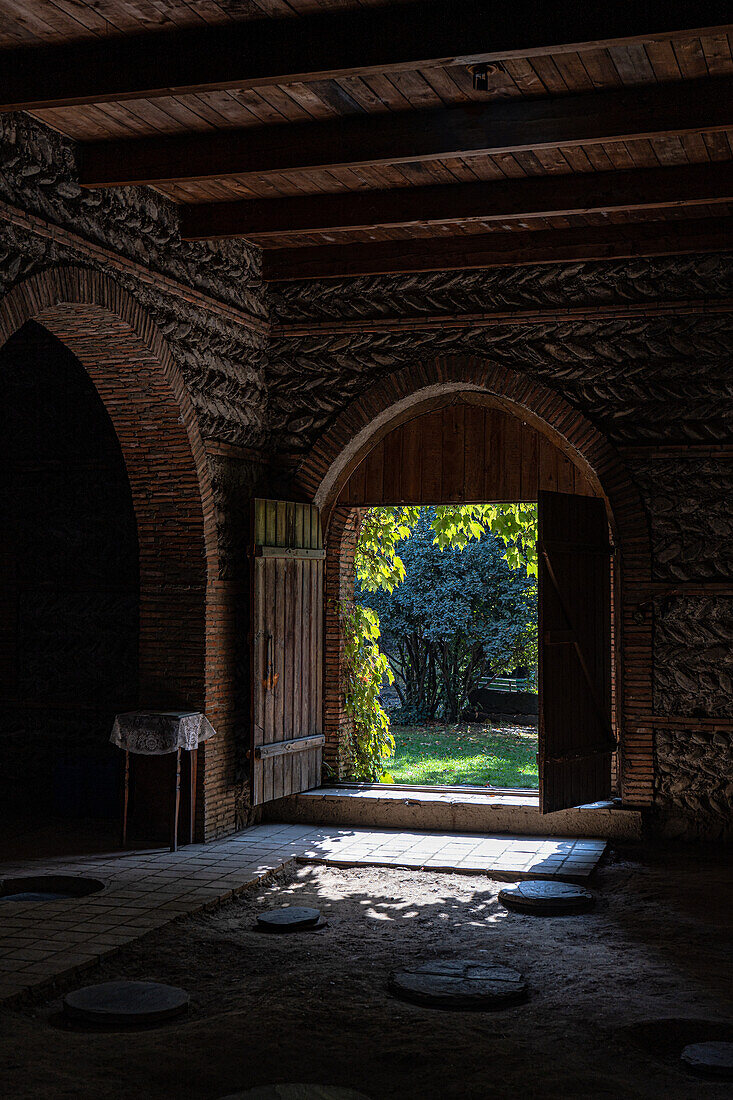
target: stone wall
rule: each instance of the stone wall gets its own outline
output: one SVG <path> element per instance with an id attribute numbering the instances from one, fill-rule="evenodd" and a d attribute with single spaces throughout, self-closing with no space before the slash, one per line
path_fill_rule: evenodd
<path id="1" fill-rule="evenodd" d="M 733 628 L 730 594 L 733 583 L 733 488 L 730 444 L 733 385 L 733 265 L 729 255 L 621 261 L 487 271 L 281 284 L 271 295 L 274 335 L 268 371 L 271 423 L 286 450 L 304 454 L 350 403 L 401 369 L 468 352 L 558 392 L 617 448 L 645 502 L 652 542 L 646 599 L 633 622 L 650 622 L 654 640 L 650 660 L 638 675 L 650 677 L 649 706 L 643 718 L 656 733 L 654 789 L 659 818 L 670 816 L 692 833 L 700 806 L 705 803 L 705 830 L 718 833 L 729 827 L 733 813 L 732 789 L 708 768 L 711 754 L 718 753 L 722 768 L 729 765 L 733 742 L 731 688 Z M 702 720 L 720 720 L 714 734 L 699 725 Z"/>
<path id="2" fill-rule="evenodd" d="M 266 296 L 260 275 L 259 252 L 243 243 L 203 244 L 180 241 L 177 208 L 151 189 L 83 190 L 76 180 L 74 144 L 24 114 L 0 118 L 0 296 L 47 272 L 100 273 L 133 299 L 141 317 L 149 318 L 166 344 L 192 404 L 197 428 L 204 445 L 210 500 L 202 501 L 205 510 L 213 505 L 217 546 L 208 549 L 209 587 L 207 598 L 207 698 L 222 718 L 222 737 L 207 747 L 201 775 L 206 834 L 210 836 L 232 831 L 236 815 L 247 816 L 245 755 L 249 739 L 249 719 L 246 642 L 248 623 L 247 523 L 252 486 L 260 476 L 269 432 L 264 366 L 268 329 Z M 190 549 L 192 560 L 204 554 L 203 544 Z M 201 706 L 203 698 L 195 691 L 190 703 Z"/>
<path id="3" fill-rule="evenodd" d="M 731 744 L 730 664 L 731 506 L 730 442 L 733 266 L 728 255 L 622 261 L 281 285 L 269 291 L 262 284 L 257 250 L 238 242 L 212 245 L 180 241 L 175 207 L 150 189 L 82 190 L 75 177 L 74 144 L 23 114 L 0 118 L 0 296 L 38 273 L 74 266 L 111 277 L 157 325 L 185 384 L 204 446 L 217 532 L 207 603 L 216 683 L 212 696 L 229 716 L 223 752 L 207 762 L 206 814 L 208 835 L 225 832 L 247 816 L 243 762 L 249 736 L 246 639 L 248 610 L 247 517 L 251 493 L 287 494 L 290 471 L 350 403 L 399 369 L 450 355 L 474 355 L 557 392 L 617 447 L 645 501 L 654 546 L 648 581 L 671 588 L 653 592 L 637 613 L 654 631 L 653 667 L 647 671 L 659 714 L 647 714 L 656 735 L 655 790 L 660 811 L 689 822 L 706 799 L 708 830 L 722 829 L 731 817 L 731 791 L 711 776 L 709 752 L 724 761 Z"/>

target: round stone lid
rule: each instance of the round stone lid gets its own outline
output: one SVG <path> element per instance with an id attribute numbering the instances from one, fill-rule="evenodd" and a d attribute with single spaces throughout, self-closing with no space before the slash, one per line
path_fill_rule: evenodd
<path id="1" fill-rule="evenodd" d="M 595 897 L 589 890 L 566 882 L 538 880 L 526 880 L 500 890 L 498 897 L 505 906 L 512 909 L 544 915 L 570 914 L 588 911 L 595 906 Z"/>
<path id="2" fill-rule="evenodd" d="M 261 930 L 280 932 L 292 932 L 314 927 L 322 917 L 319 910 L 314 908 L 293 906 L 288 906 L 266 912 L 257 915 L 257 925 Z"/>
<path id="3" fill-rule="evenodd" d="M 504 965 L 487 960 L 471 959 L 445 959 L 430 961 L 393 972 L 389 987 L 398 997 L 415 1002 L 450 1009 L 496 1009 L 510 1006 L 524 1000 L 527 995 L 527 987 L 520 973 Z"/>
<path id="4" fill-rule="evenodd" d="M 188 1010 L 190 997 L 187 992 L 180 988 L 153 982 L 139 981 L 112 981 L 84 987 L 69 993 L 63 998 L 63 1010 L 66 1017 L 75 1021 L 100 1025 L 154 1025 L 182 1014 Z"/>

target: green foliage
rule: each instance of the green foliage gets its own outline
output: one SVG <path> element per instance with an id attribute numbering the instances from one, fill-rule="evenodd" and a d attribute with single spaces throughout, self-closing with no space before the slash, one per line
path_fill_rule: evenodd
<path id="1" fill-rule="evenodd" d="M 381 774 L 382 758 L 390 755 L 389 719 L 377 701 L 382 676 L 392 677 L 391 666 L 379 649 L 379 620 L 373 608 L 370 618 L 362 618 L 357 611 L 341 609 L 348 652 L 344 685 L 346 708 L 355 721 L 351 749 L 355 777 L 387 779 L 386 773 Z M 501 548 L 505 562 L 514 570 L 523 569 L 527 575 L 536 575 L 536 505 L 497 505 L 441 505 L 431 510 L 431 541 L 438 550 L 462 550 L 491 532 L 496 538 L 494 545 Z M 364 517 L 355 557 L 356 578 L 362 593 L 393 593 L 406 577 L 405 565 L 398 551 L 414 530 L 424 509 L 414 506 L 371 508 Z M 404 643 L 413 650 L 401 667 L 412 670 L 413 676 L 402 687 L 403 703 L 417 716 L 433 718 L 440 704 L 440 673 L 438 648 L 423 645 L 419 633 Z M 474 660 L 462 672 L 458 696 L 465 697 L 466 685 L 473 682 L 480 661 Z M 462 658 L 442 649 L 442 664 L 446 670 L 451 659 L 460 663 Z M 462 704 L 457 697 L 449 708 L 454 713 Z M 359 669 L 366 670 L 366 680 L 360 679 Z M 531 652 L 526 663 L 533 664 Z"/>
<path id="2" fill-rule="evenodd" d="M 344 642 L 344 683 L 346 712 L 353 722 L 347 749 L 351 776 L 368 782 L 382 778 L 383 762 L 394 754 L 394 739 L 390 732 L 389 718 L 379 702 L 379 693 L 384 678 L 392 683 L 393 675 L 386 656 L 380 651 L 378 643 L 380 632 L 378 618 L 371 609 L 357 604 L 341 610 L 341 620 Z"/>
<path id="3" fill-rule="evenodd" d="M 524 567 L 513 569 L 506 562 L 506 544 L 477 519 L 475 510 L 440 528 L 447 547 L 440 550 L 436 536 L 437 509 L 423 508 L 410 538 L 399 545 L 406 576 L 396 589 L 359 593 L 360 602 L 376 611 L 382 624 L 384 649 L 390 658 L 403 711 L 408 720 L 431 719 L 439 712 L 458 722 L 467 704 L 469 695 L 483 678 L 505 674 L 527 659 L 527 648 L 536 631 L 536 586 Z"/>
<path id="4" fill-rule="evenodd" d="M 502 541 L 506 562 L 513 568 L 524 567 L 529 575 L 537 576 L 536 540 L 537 508 L 535 504 L 506 504 L 442 505 L 433 508 L 432 527 L 435 545 L 442 549 L 463 549 L 471 539 L 478 540 L 488 530 Z M 393 590 L 404 578 L 404 565 L 397 551 L 398 544 L 408 538 L 417 523 L 421 510 L 419 506 L 374 507 L 364 515 L 355 557 L 355 569 L 360 586 L 366 591 Z"/>
<path id="5" fill-rule="evenodd" d="M 369 510 L 363 519 L 355 556 L 355 570 L 361 587 L 369 591 L 384 589 L 391 591 L 404 577 L 404 566 L 396 551 L 399 542 L 408 538 L 421 510 L 417 507 L 377 507 Z"/>
<path id="6" fill-rule="evenodd" d="M 442 549 L 463 549 L 471 539 L 480 539 L 488 530 L 503 543 L 505 560 L 512 569 L 524 568 L 529 575 L 537 576 L 536 536 L 537 520 L 537 508 L 535 504 L 487 504 L 440 506 L 435 508 L 435 516 L 432 526 L 435 533 L 435 543 Z"/>

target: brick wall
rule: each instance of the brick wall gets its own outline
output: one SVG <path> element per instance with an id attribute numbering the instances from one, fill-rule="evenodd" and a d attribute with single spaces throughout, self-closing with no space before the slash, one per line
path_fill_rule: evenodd
<path id="1" fill-rule="evenodd" d="M 0 349 L 0 400 L 6 420 L 0 439 L 0 516 L 0 707 L 4 729 L 0 742 L 0 812 L 34 816 L 36 822 L 51 814 L 79 817 L 117 817 L 119 752 L 108 744 L 115 710 L 135 706 L 138 694 L 138 641 L 139 591 L 137 531 L 131 491 L 120 447 L 107 412 L 87 374 L 67 348 L 39 326 L 30 321 Z"/>
<path id="2" fill-rule="evenodd" d="M 733 349 L 733 267 L 728 256 L 686 257 L 289 284 L 267 292 L 261 283 L 257 251 L 235 241 L 222 246 L 181 242 L 175 207 L 148 189 L 85 191 L 76 180 L 73 144 L 25 115 L 0 119 L 0 341 L 34 317 L 64 342 L 89 372 L 115 426 L 128 469 L 141 539 L 141 673 L 148 692 L 183 696 L 208 710 L 221 735 L 202 753 L 200 826 L 209 837 L 228 831 L 248 814 L 243 758 L 248 743 L 246 514 L 252 491 L 271 496 L 304 490 L 288 473 L 308 454 L 322 461 L 321 443 L 338 423 L 342 451 L 354 446 L 359 427 L 340 418 L 383 386 L 383 397 L 398 402 L 400 371 L 413 370 L 415 386 L 434 365 L 470 358 L 480 371 L 500 371 L 518 403 L 545 387 L 535 414 L 553 417 L 561 435 L 580 424 L 573 445 L 593 470 L 612 458 L 621 481 L 606 467 L 604 488 L 628 526 L 619 575 L 624 672 L 620 698 L 624 794 L 682 822 L 681 830 L 725 831 L 733 815 L 733 792 L 711 775 L 705 760 L 731 752 L 733 725 L 719 654 L 730 649 L 730 616 L 709 608 L 733 595 L 729 555 L 731 528 L 730 366 Z"/>
<path id="3" fill-rule="evenodd" d="M 0 119 L 0 343 L 33 318 L 56 335 L 85 367 L 113 421 L 130 475 L 140 543 L 140 702 L 205 708 L 219 735 L 200 753 L 198 834 L 211 837 L 231 831 L 247 814 L 247 777 L 244 764 L 249 735 L 246 664 L 248 602 L 245 531 L 249 497 L 262 468 L 268 421 L 262 361 L 269 327 L 257 252 L 243 244 L 195 245 L 180 241 L 177 209 L 152 191 L 88 192 L 77 186 L 73 144 L 24 115 Z"/>
<path id="4" fill-rule="evenodd" d="M 620 552 L 617 579 L 621 663 L 617 704 L 621 741 L 618 764 L 625 801 L 647 807 L 656 827 L 688 835 L 728 833 L 733 822 L 733 786 L 724 779 L 733 745 L 729 658 L 733 637 L 728 605 L 733 597 L 729 550 L 733 519 L 730 370 L 733 353 L 733 265 L 728 255 L 480 271 L 284 284 L 271 297 L 273 332 L 269 366 L 271 421 L 280 430 L 283 449 L 304 455 L 295 483 L 324 505 L 389 416 L 404 415 L 410 401 L 438 392 L 484 389 L 535 413 L 559 431 L 598 477 L 615 515 Z M 713 774 L 708 764 L 716 752 L 722 772 Z"/>
<path id="5" fill-rule="evenodd" d="M 351 727 L 351 720 L 345 711 L 342 676 L 343 640 L 340 624 L 340 610 L 354 604 L 354 558 L 363 510 L 339 506 L 332 510 L 326 536 L 326 553 L 324 587 L 325 638 L 324 685 L 324 727 L 325 743 L 323 756 L 326 777 L 339 780 L 346 779 L 348 764 L 344 749 Z"/>

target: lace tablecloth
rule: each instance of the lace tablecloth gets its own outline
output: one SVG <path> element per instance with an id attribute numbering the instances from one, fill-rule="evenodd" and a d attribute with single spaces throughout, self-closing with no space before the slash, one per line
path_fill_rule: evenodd
<path id="1" fill-rule="evenodd" d="M 203 713 L 194 712 L 132 712 L 116 715 L 110 739 L 111 743 L 126 751 L 139 754 L 154 755 L 170 753 L 179 749 L 190 750 L 196 749 L 199 743 L 214 735 L 215 731 Z"/>

